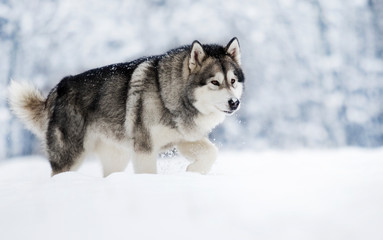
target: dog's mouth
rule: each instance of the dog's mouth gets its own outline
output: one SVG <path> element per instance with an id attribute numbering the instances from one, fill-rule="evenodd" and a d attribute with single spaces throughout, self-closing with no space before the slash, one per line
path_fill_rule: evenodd
<path id="1" fill-rule="evenodd" d="M 232 115 L 235 111 L 236 110 L 223 110 L 216 106 L 216 109 L 219 110 L 219 111 L 224 113 L 228 115 Z"/>
<path id="2" fill-rule="evenodd" d="M 232 115 L 234 112 L 235 111 L 221 111 L 228 115 Z"/>

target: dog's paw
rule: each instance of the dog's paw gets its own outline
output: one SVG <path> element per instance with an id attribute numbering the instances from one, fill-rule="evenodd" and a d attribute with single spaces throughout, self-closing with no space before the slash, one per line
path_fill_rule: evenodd
<path id="1" fill-rule="evenodd" d="M 209 164 L 201 164 L 201 162 L 195 162 L 188 165 L 187 170 L 189 172 L 199 173 L 204 175 L 208 174 L 211 168 L 212 167 L 207 165 Z"/>

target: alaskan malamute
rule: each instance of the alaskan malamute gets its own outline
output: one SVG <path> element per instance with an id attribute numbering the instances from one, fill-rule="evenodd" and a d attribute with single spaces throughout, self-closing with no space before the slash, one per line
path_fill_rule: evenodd
<path id="1" fill-rule="evenodd" d="M 174 147 L 191 162 L 186 170 L 205 174 L 208 173 L 217 156 L 217 148 L 206 138 L 209 132 L 229 115 L 239 109 L 244 81 L 244 75 L 241 69 L 240 48 L 237 38 L 233 38 L 225 47 L 217 45 L 203 45 L 196 40 L 190 45 L 174 49 L 162 55 L 142 58 L 131 62 L 115 64 L 87 71 L 77 75 L 65 77 L 54 87 L 46 98 L 36 89 L 28 84 L 11 82 L 9 100 L 11 109 L 25 124 L 33 132 L 43 140 L 52 169 L 52 175 L 76 169 L 89 152 L 95 152 L 101 159 L 105 176 L 117 171 L 123 171 L 131 157 L 135 173 L 157 173 L 156 158 L 160 152 Z"/>

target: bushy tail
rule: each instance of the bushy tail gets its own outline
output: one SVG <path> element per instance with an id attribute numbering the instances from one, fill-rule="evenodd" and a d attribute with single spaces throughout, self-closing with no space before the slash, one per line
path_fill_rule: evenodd
<path id="1" fill-rule="evenodd" d="M 47 128 L 47 111 L 45 107 L 45 99 L 40 92 L 33 86 L 27 83 L 21 83 L 12 81 L 9 87 L 9 93 L 8 97 L 11 110 L 26 126 L 29 129 L 39 137 L 43 138 Z"/>

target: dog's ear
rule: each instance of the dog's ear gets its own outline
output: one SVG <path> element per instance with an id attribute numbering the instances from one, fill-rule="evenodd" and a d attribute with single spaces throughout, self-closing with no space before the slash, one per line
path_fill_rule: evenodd
<path id="1" fill-rule="evenodd" d="M 190 71 L 193 71 L 197 66 L 201 66 L 202 62 L 204 59 L 206 55 L 205 51 L 204 51 L 202 46 L 197 40 L 195 41 L 194 41 L 192 45 L 190 54 L 189 59 L 189 67 Z"/>
<path id="2" fill-rule="evenodd" d="M 225 49 L 227 54 L 231 56 L 240 66 L 241 64 L 241 58 L 240 47 L 238 39 L 235 36 L 234 38 L 230 40 Z"/>

